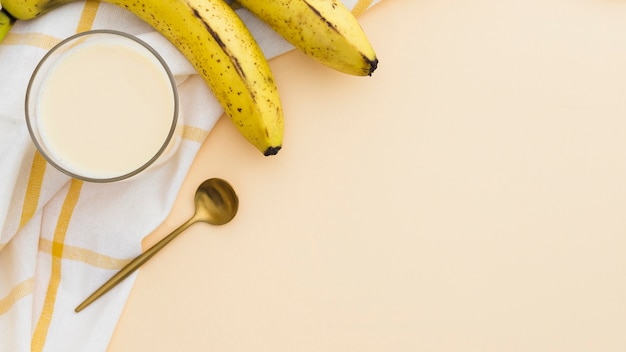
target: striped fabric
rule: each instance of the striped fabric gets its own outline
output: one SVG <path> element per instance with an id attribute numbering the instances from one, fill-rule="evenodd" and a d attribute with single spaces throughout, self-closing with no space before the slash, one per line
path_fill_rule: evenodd
<path id="1" fill-rule="evenodd" d="M 0 197 L 0 351 L 104 351 L 107 346 L 133 283 L 135 274 L 81 313 L 74 313 L 75 306 L 132 258 L 141 252 L 141 240 L 162 222 L 169 212 L 181 184 L 200 146 L 223 111 L 207 87 L 184 57 L 167 41 L 130 13 L 105 3 L 88 0 L 71 3 L 35 20 L 18 22 L 0 45 Z M 93 184 L 71 179 L 48 165 L 43 157 L 34 149 L 25 125 L 23 103 L 27 82 L 38 61 L 47 51 L 64 38 L 75 33 L 99 28 L 116 29 L 137 35 L 162 54 L 175 75 L 181 99 L 182 117 L 176 133 L 176 145 L 163 165 L 136 179 L 114 184 Z M 243 10 L 237 9 L 243 19 L 258 29 L 254 34 L 265 53 L 270 58 L 290 50 L 291 46 Z M 344 0 L 356 15 L 361 13 L 378 1 Z"/>

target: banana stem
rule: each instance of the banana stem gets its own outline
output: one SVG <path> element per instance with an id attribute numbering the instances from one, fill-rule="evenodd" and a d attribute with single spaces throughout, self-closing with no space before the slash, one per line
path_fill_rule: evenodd
<path id="1" fill-rule="evenodd" d="M 8 32 L 9 32 L 16 20 L 13 16 L 8 13 L 5 9 L 0 9 L 0 42 L 3 42 L 2 41 Z"/>

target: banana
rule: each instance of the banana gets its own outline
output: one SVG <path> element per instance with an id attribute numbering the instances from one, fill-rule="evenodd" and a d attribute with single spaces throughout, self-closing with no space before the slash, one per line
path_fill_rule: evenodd
<path id="1" fill-rule="evenodd" d="M 14 18 L 7 13 L 4 9 L 0 8 L 0 43 L 2 40 L 10 30 L 15 22 L 15 18 Z"/>
<path id="2" fill-rule="evenodd" d="M 377 67 L 378 61 L 375 53 L 366 35 L 354 15 L 339 0 L 237 0 L 238 3 L 266 23 L 285 39 L 308 55 L 316 59 L 327 66 L 344 73 L 361 76 L 371 75 Z"/>
<path id="3" fill-rule="evenodd" d="M 276 84 L 267 61 L 252 35 L 233 9 L 222 0 L 103 0 L 130 11 L 153 27 L 168 39 L 191 62 L 215 95 L 227 114 L 240 132 L 247 140 L 266 156 L 275 154 L 282 148 L 283 132 L 283 111 Z M 59 6 L 75 0 L 1 0 L 3 8 L 16 19 L 28 20 L 42 15 Z"/>

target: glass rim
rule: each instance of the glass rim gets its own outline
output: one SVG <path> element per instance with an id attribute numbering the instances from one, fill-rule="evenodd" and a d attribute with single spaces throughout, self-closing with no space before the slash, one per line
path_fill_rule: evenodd
<path id="1" fill-rule="evenodd" d="M 25 118 L 30 137 L 36 148 L 46 161 L 63 173 L 73 178 L 87 182 L 100 183 L 106 183 L 124 180 L 136 175 L 140 173 L 156 162 L 157 159 L 164 153 L 171 141 L 174 135 L 178 121 L 179 109 L 179 95 L 174 76 L 163 57 L 150 45 L 136 36 L 122 31 L 106 29 L 95 29 L 78 33 L 70 36 L 64 39 L 52 47 L 39 61 L 30 77 L 26 91 L 25 100 Z M 127 173 L 113 177 L 99 178 L 78 174 L 69 170 L 58 162 L 46 152 L 45 148 L 38 140 L 31 122 L 32 118 L 29 109 L 29 103 L 35 78 L 49 57 L 65 45 L 79 38 L 91 35 L 100 35 L 100 34 L 120 36 L 139 44 L 157 59 L 164 70 L 169 80 L 171 86 L 174 103 L 172 122 L 167 136 L 159 149 L 154 156 L 137 168 Z"/>

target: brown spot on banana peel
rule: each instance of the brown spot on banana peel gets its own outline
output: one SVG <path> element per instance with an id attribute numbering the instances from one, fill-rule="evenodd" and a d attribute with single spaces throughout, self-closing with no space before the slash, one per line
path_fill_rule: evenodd
<path id="1" fill-rule="evenodd" d="M 333 23 L 329 21 L 312 5 L 308 2 L 309 1 L 304 0 L 304 2 L 317 16 L 327 24 L 327 26 L 336 32 L 339 33 L 336 27 Z"/>
<path id="2" fill-rule="evenodd" d="M 228 55 L 231 60 L 236 71 L 241 78 L 245 81 L 246 76 L 237 58 L 232 55 L 229 51 L 226 45 L 220 37 L 218 33 L 214 31 L 208 23 L 204 20 L 196 8 L 192 8 L 192 11 L 195 17 L 199 19 L 211 36 L 225 53 Z"/>

